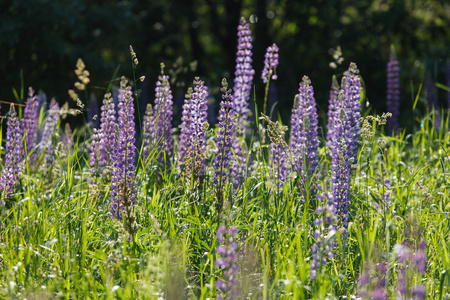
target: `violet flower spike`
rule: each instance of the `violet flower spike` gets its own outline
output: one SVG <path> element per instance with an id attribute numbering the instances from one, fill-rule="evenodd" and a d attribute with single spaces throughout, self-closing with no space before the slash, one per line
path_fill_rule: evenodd
<path id="1" fill-rule="evenodd" d="M 276 144 L 271 141 L 269 154 L 270 156 L 270 172 L 271 178 L 275 185 L 274 189 L 278 195 L 282 192 L 283 185 L 285 184 L 288 177 L 289 172 L 287 156 L 287 150 L 283 144 L 283 143 Z"/>
<path id="2" fill-rule="evenodd" d="M 266 51 L 264 63 L 264 69 L 263 69 L 261 77 L 264 83 L 267 83 L 270 79 L 274 80 L 278 80 L 277 79 L 276 69 L 279 63 L 279 57 L 278 53 L 279 49 L 277 45 L 274 43 L 273 45 L 268 47 Z"/>
<path id="3" fill-rule="evenodd" d="M 14 191 L 14 187 L 17 183 L 19 179 L 21 171 L 21 165 L 23 157 L 22 140 L 23 133 L 22 128 L 13 104 L 10 107 L 7 125 L 4 168 L 0 180 L 2 187 L 3 193 L 6 198 L 10 198 L 10 194 Z M 0 205 L 3 205 L 1 198 L 0 200 Z"/>
<path id="4" fill-rule="evenodd" d="M 333 75 L 331 88 L 329 94 L 329 102 L 327 116 L 327 131 L 326 140 L 331 142 L 331 137 L 333 137 L 334 123 L 335 120 L 339 117 L 339 113 L 340 113 L 337 108 L 338 104 L 337 105 L 337 101 L 339 94 L 340 88 L 339 84 L 335 75 Z M 329 143 L 327 141 L 327 146 L 329 147 Z"/>
<path id="5" fill-rule="evenodd" d="M 400 103 L 400 71 L 399 64 L 394 48 L 392 47 L 389 61 L 387 65 L 387 111 L 393 114 L 387 122 L 387 128 L 388 134 L 399 127 Z"/>
<path id="6" fill-rule="evenodd" d="M 253 79 L 255 72 L 252 67 L 252 43 L 251 30 L 249 29 L 249 25 L 244 18 L 242 18 L 238 27 L 238 40 L 236 64 L 234 84 L 234 102 L 235 110 L 238 115 L 238 123 L 242 130 L 247 124 L 250 113 L 249 107 L 250 93 L 251 92 Z"/>
<path id="7" fill-rule="evenodd" d="M 24 141 L 26 145 L 24 148 L 25 152 L 25 156 L 28 157 L 29 165 L 33 165 L 36 157 L 35 149 L 37 145 L 38 135 L 38 120 L 39 122 L 38 109 L 39 103 L 33 89 L 30 86 L 27 102 L 24 111 L 22 122 L 23 132 L 25 137 Z"/>
<path id="8" fill-rule="evenodd" d="M 314 97 L 314 91 L 309 78 L 305 75 L 299 85 L 299 93 L 292 113 L 291 122 L 291 129 L 290 150 L 293 156 L 294 170 L 301 173 L 301 177 L 310 182 L 316 171 L 318 164 L 318 150 L 319 146 L 318 131 L 318 117 L 316 105 Z"/>
<path id="9" fill-rule="evenodd" d="M 116 141 L 115 135 L 116 115 L 115 105 L 112 98 L 110 93 L 106 93 L 104 97 L 103 103 L 101 107 L 100 130 L 98 131 L 99 137 L 99 150 L 100 154 L 99 165 L 101 167 L 106 167 L 111 166 L 112 162 L 112 156 L 113 152 L 116 147 L 115 143 Z"/>
<path id="10" fill-rule="evenodd" d="M 217 231 L 217 240 L 219 244 L 216 251 L 219 257 L 215 262 L 215 265 L 223 271 L 223 277 L 216 282 L 216 287 L 219 291 L 218 299 L 235 299 L 236 293 L 235 288 L 238 284 L 237 275 L 240 269 L 237 264 L 237 260 L 239 256 L 238 244 L 235 240 L 239 230 L 234 226 L 228 229 L 225 225 L 220 225 Z"/>
<path id="11" fill-rule="evenodd" d="M 143 141 L 144 145 L 142 154 L 144 162 L 147 164 L 150 157 L 149 157 L 157 141 L 156 123 L 154 110 L 151 104 L 148 104 L 146 110 L 143 120 L 143 126 L 142 130 L 143 134 Z"/>
<path id="12" fill-rule="evenodd" d="M 53 159 L 52 154 L 53 156 L 54 145 L 53 138 L 56 133 L 58 129 L 60 111 L 60 107 L 56 100 L 52 99 L 49 106 L 47 118 L 45 122 L 44 127 L 41 138 L 41 141 L 39 145 L 39 149 L 41 153 L 45 151 L 43 162 L 44 166 L 49 166 L 53 164 Z"/>
<path id="13" fill-rule="evenodd" d="M 173 145 L 172 131 L 173 99 L 172 92 L 170 87 L 169 76 L 164 75 L 164 64 L 161 64 L 161 73 L 156 84 L 155 93 L 155 106 L 154 110 L 156 125 L 157 141 L 157 154 L 158 160 L 161 164 L 168 163 L 171 153 Z"/>
<path id="14" fill-rule="evenodd" d="M 213 167 L 215 171 L 213 174 L 213 181 L 216 188 L 216 197 L 218 198 L 216 204 L 216 208 L 219 212 L 223 205 L 223 190 L 226 185 L 227 181 L 230 176 L 230 168 L 233 158 L 232 148 L 236 140 L 234 132 L 235 122 L 235 114 L 234 110 L 233 97 L 231 94 L 231 90 L 228 90 L 228 84 L 225 78 L 222 81 L 222 88 L 221 90 L 223 93 L 219 111 L 217 135 L 215 138 L 216 145 L 218 149 L 213 162 Z"/>
<path id="15" fill-rule="evenodd" d="M 192 88 L 188 88 L 187 94 L 185 95 L 185 99 L 182 108 L 182 115 L 181 120 L 179 140 L 178 147 L 178 153 L 179 157 L 178 162 L 181 166 L 185 157 L 186 151 L 190 146 L 190 138 L 191 108 L 190 102 L 191 102 L 193 90 Z"/>
<path id="16" fill-rule="evenodd" d="M 111 181 L 111 202 L 110 207 L 111 217 L 121 220 L 124 212 L 127 221 L 131 223 L 132 215 L 132 207 L 134 203 L 137 191 L 135 180 L 135 166 L 134 164 L 136 151 L 135 146 L 135 133 L 134 110 L 134 103 L 130 86 L 126 86 L 126 81 L 123 77 L 119 91 L 119 110 L 118 114 L 117 137 L 115 149 L 113 156 L 114 163 L 113 168 L 113 175 Z"/>

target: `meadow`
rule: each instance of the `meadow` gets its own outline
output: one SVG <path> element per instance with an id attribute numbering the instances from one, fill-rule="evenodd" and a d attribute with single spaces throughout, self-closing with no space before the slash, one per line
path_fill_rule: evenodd
<path id="1" fill-rule="evenodd" d="M 139 116 L 139 79 L 134 73 L 113 81 L 107 86 L 101 110 L 81 126 L 71 129 L 67 121 L 75 115 L 88 115 L 85 97 L 90 75 L 82 60 L 77 61 L 75 89 L 69 91 L 71 103 L 60 106 L 55 100 L 48 103 L 30 88 L 22 103 L 15 102 L 2 120 L 0 180 L 0 299 L 450 299 L 450 242 L 449 159 L 450 143 L 448 111 L 440 108 L 430 91 L 436 86 L 425 89 L 420 82 L 412 87 L 410 104 L 415 126 L 410 131 L 400 127 L 398 63 L 394 51 L 387 68 L 387 95 L 389 112 L 374 114 L 365 98 L 363 80 L 356 63 L 350 63 L 347 72 L 333 77 L 326 122 L 319 119 L 314 98 L 314 83 L 306 76 L 301 80 L 289 124 L 282 124 L 267 106 L 269 92 L 277 78 L 278 47 L 274 44 L 267 49 L 264 72 L 261 76 L 252 70 L 252 33 L 243 19 L 238 29 L 238 47 L 235 75 L 215 84 L 221 87 L 222 98 L 216 124 L 207 122 L 209 90 L 202 78 L 195 77 L 186 92 L 180 128 L 173 128 L 173 109 L 172 82 L 163 65 L 155 90 L 154 106 L 149 104 L 142 120 Z M 266 84 L 264 106 L 254 105 L 253 80 L 262 80 Z M 130 48 L 133 70 L 139 67 L 138 55 Z"/>

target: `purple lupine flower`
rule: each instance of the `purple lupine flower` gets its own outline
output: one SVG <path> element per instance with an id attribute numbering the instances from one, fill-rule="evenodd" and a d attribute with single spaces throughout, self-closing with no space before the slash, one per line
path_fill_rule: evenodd
<path id="1" fill-rule="evenodd" d="M 378 262 L 380 263 L 366 265 L 365 269 L 362 275 L 359 279 L 358 284 L 360 290 L 358 295 L 361 299 L 384 300 L 388 300 L 388 295 L 385 290 L 385 286 L 387 269 L 387 264 L 383 262 Z"/>
<path id="2" fill-rule="evenodd" d="M 235 142 L 235 133 L 234 135 L 235 120 L 236 116 L 234 110 L 233 97 L 231 94 L 231 90 L 228 90 L 228 84 L 225 78 L 222 81 L 222 87 L 221 91 L 223 92 L 219 113 L 217 134 L 215 140 L 218 150 L 214 158 L 213 166 L 215 171 L 213 174 L 213 181 L 216 188 L 216 195 L 217 199 L 216 204 L 216 208 L 219 212 L 223 205 L 223 196 L 222 192 L 227 180 L 230 176 L 230 167 L 233 158 L 232 147 Z"/>
<path id="3" fill-rule="evenodd" d="M 311 246 L 312 260 L 310 264 L 310 277 L 314 279 L 317 278 L 317 275 L 322 273 L 328 262 L 330 260 L 334 258 L 333 248 L 335 247 L 334 243 L 334 239 L 336 219 L 333 205 L 326 204 L 322 206 L 319 206 L 316 210 L 317 217 L 314 222 L 315 230 L 313 234 L 314 241 Z"/>
<path id="4" fill-rule="evenodd" d="M 250 94 L 252 87 L 252 83 L 255 71 L 252 68 L 252 43 L 251 30 L 249 29 L 249 25 L 244 18 L 242 18 L 238 27 L 238 40 L 236 66 L 234 84 L 234 102 L 235 110 L 238 115 L 238 123 L 241 129 L 244 129 L 247 124 L 248 116 L 250 113 L 248 101 L 250 100 Z"/>
<path id="5" fill-rule="evenodd" d="M 188 104 L 189 122 L 188 130 L 186 133 L 184 156 L 180 159 L 184 163 L 185 178 L 190 181 L 193 176 L 195 183 L 199 176 L 203 173 L 205 161 L 204 154 L 206 147 L 206 133 L 205 126 L 207 126 L 207 99 L 208 93 L 206 85 L 205 87 L 203 81 L 196 77 L 194 81 L 195 86 Z"/>
<path id="6" fill-rule="evenodd" d="M 39 103 L 33 89 L 30 86 L 27 102 L 24 111 L 22 122 L 23 133 L 25 137 L 24 141 L 26 145 L 24 148 L 25 152 L 25 156 L 28 157 L 30 165 L 33 165 L 36 157 L 35 148 L 37 144 L 38 134 L 38 124 L 39 120 L 38 113 L 38 107 Z"/>
<path id="7" fill-rule="evenodd" d="M 220 257 L 215 261 L 215 265 L 223 271 L 223 277 L 216 282 L 216 287 L 220 293 L 217 299 L 235 299 L 236 293 L 235 288 L 238 284 L 237 275 L 240 269 L 237 264 L 237 260 L 239 256 L 238 244 L 235 240 L 239 230 L 234 226 L 228 229 L 225 225 L 220 225 L 217 231 L 217 240 L 219 244 L 216 250 Z"/>
<path id="8" fill-rule="evenodd" d="M 347 228 L 348 216 L 348 209 L 350 202 L 349 194 L 350 184 L 350 177 L 352 165 L 356 162 L 358 149 L 359 126 L 360 110 L 360 99 L 361 85 L 356 64 L 351 63 L 348 72 L 343 76 L 341 84 L 341 89 L 334 107 L 335 111 L 332 122 L 334 127 L 327 143 L 331 151 L 332 179 L 331 178 L 332 192 L 331 202 L 334 206 L 343 228 Z"/>
<path id="9" fill-rule="evenodd" d="M 91 137 L 90 150 L 90 155 L 89 164 L 91 173 L 94 177 L 98 177 L 100 174 L 99 175 L 100 167 L 99 169 L 100 148 L 100 130 L 96 129 L 98 128 L 93 128 L 93 133 Z"/>
<path id="10" fill-rule="evenodd" d="M 171 154 L 173 142 L 172 133 L 172 127 L 173 103 L 172 99 L 173 99 L 169 81 L 169 76 L 163 74 L 164 64 L 161 64 L 161 73 L 156 84 L 155 95 L 155 106 L 154 110 L 155 116 L 157 138 L 156 136 L 157 156 L 160 163 L 169 162 L 169 158 Z"/>
<path id="11" fill-rule="evenodd" d="M 418 248 L 410 245 L 406 242 L 395 245 L 394 250 L 397 254 L 397 258 L 400 264 L 398 276 L 398 283 L 397 287 L 398 291 L 398 299 L 416 299 L 421 300 L 426 298 L 426 287 L 420 284 L 415 286 L 412 286 L 411 279 L 417 275 L 415 274 L 422 275 L 426 272 L 426 244 L 424 240 L 421 240 Z"/>
<path id="12" fill-rule="evenodd" d="M 53 138 L 58 128 L 60 112 L 60 107 L 56 100 L 52 99 L 49 106 L 47 118 L 45 122 L 41 138 L 41 141 L 39 145 L 39 149 L 42 154 L 45 150 L 44 159 L 44 166 L 48 166 L 52 165 L 53 157 L 52 158 L 54 147 Z"/>
<path id="13" fill-rule="evenodd" d="M 147 163 L 150 155 L 157 141 L 156 137 L 157 135 L 155 126 L 156 124 L 154 111 L 152 105 L 148 103 L 143 120 L 143 126 L 142 130 L 143 134 L 143 141 L 144 145 L 142 154 L 144 162 Z"/>
<path id="14" fill-rule="evenodd" d="M 391 49 L 390 59 L 387 65 L 387 111 L 392 114 L 391 118 L 387 121 L 387 129 L 389 133 L 398 128 L 399 128 L 400 102 L 400 71 L 399 64 L 394 48 Z"/>
<path id="15" fill-rule="evenodd" d="M 318 165 L 318 149 L 319 145 L 318 134 L 318 118 L 315 100 L 314 97 L 314 91 L 309 78 L 305 75 L 300 84 L 298 97 L 293 109 L 291 120 L 291 129 L 290 150 L 293 156 L 294 170 L 300 172 L 302 176 L 309 182 L 314 175 Z"/>
<path id="16" fill-rule="evenodd" d="M 327 116 L 327 134 L 326 138 L 328 142 L 332 140 L 334 127 L 334 122 L 339 116 L 340 112 L 338 109 L 339 105 L 337 104 L 340 88 L 339 84 L 335 75 L 333 75 L 331 89 L 330 88 L 329 98 L 329 102 Z M 327 146 L 329 147 L 329 145 L 327 141 Z"/>
<path id="17" fill-rule="evenodd" d="M 360 133 L 359 120 L 361 116 L 360 112 L 361 110 L 360 99 L 361 101 L 361 94 L 362 89 L 360 80 L 359 75 L 359 71 L 355 63 L 350 63 L 350 65 L 346 77 L 345 84 L 340 84 L 343 86 L 345 95 L 344 96 L 344 108 L 347 115 L 347 119 L 348 123 L 346 125 L 350 133 L 351 138 L 349 146 L 349 150 L 355 160 L 356 160 L 358 149 L 359 147 L 358 140 Z"/>
<path id="18" fill-rule="evenodd" d="M 279 57 L 278 53 L 279 49 L 277 45 L 274 43 L 273 45 L 268 47 L 266 51 L 264 63 L 264 69 L 263 69 L 261 77 L 264 83 L 268 83 L 269 79 L 275 80 L 277 79 L 276 70 L 277 67 L 279 63 Z"/>
<path id="19" fill-rule="evenodd" d="M 113 175 L 111 179 L 111 201 L 110 208 L 111 216 L 120 220 L 122 219 L 122 213 L 125 213 L 125 217 L 129 222 L 132 215 L 132 207 L 134 203 L 137 191 L 135 180 L 135 153 L 136 155 L 135 143 L 134 101 L 133 100 L 131 87 L 127 85 L 126 79 L 122 77 L 121 86 L 119 90 L 118 119 L 115 147 L 113 154 Z"/>
<path id="20" fill-rule="evenodd" d="M 101 108 L 100 129 L 98 132 L 99 136 L 99 151 L 100 155 L 99 160 L 99 167 L 107 167 L 112 165 L 112 157 L 113 152 L 116 147 L 115 143 L 116 141 L 115 134 L 116 116 L 115 105 L 112 98 L 110 93 L 106 93 L 104 97 L 103 103 Z"/>
<path id="21" fill-rule="evenodd" d="M 289 172 L 287 156 L 287 150 L 283 143 L 277 143 L 271 142 L 269 155 L 270 159 L 270 172 L 271 178 L 275 185 L 274 189 L 275 189 L 277 194 L 281 193 L 283 185 L 285 184 L 288 177 Z"/>
<path id="22" fill-rule="evenodd" d="M 2 189 L 5 197 L 8 198 L 13 191 L 14 186 L 16 185 L 19 179 L 21 170 L 21 166 L 23 155 L 22 144 L 22 138 L 23 134 L 20 122 L 16 113 L 14 105 L 11 105 L 7 122 L 6 142 L 5 149 L 5 162 L 3 171 L 0 180 L 2 184 Z M 0 206 L 4 204 L 0 202 Z"/>
<path id="23" fill-rule="evenodd" d="M 186 151 L 188 147 L 190 136 L 191 112 L 191 107 L 190 103 L 192 98 L 193 89 L 189 86 L 182 108 L 182 115 L 181 120 L 182 122 L 180 126 L 180 132 L 178 146 L 178 156 L 179 154 L 178 163 L 182 164 L 185 157 Z"/>

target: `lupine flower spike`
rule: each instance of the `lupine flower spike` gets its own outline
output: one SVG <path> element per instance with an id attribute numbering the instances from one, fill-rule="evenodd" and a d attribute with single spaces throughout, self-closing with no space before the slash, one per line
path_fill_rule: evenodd
<path id="1" fill-rule="evenodd" d="M 143 150 L 143 159 L 146 165 L 147 165 L 149 157 L 157 141 L 156 135 L 156 127 L 155 129 L 156 122 L 153 108 L 151 104 L 148 104 L 146 110 L 143 120 L 143 129 L 142 127 L 143 135 L 143 141 L 144 145 Z"/>
<path id="2" fill-rule="evenodd" d="M 330 88 L 329 98 L 329 102 L 327 116 L 327 135 L 326 137 L 327 141 L 332 141 L 331 137 L 335 136 L 334 135 L 333 133 L 334 127 L 335 127 L 334 122 L 339 116 L 340 112 L 338 108 L 339 104 L 337 103 L 339 94 L 340 88 L 339 84 L 335 75 L 333 75 L 331 89 Z M 327 142 L 327 147 L 330 147 L 329 142 Z"/>
<path id="3" fill-rule="evenodd" d="M 60 107 L 58 103 L 55 99 L 52 99 L 49 107 L 47 119 L 46 119 L 39 147 L 40 152 L 43 153 L 45 150 L 43 162 L 43 166 L 51 166 L 53 162 L 53 157 L 54 143 L 53 139 L 58 129 L 59 120 L 60 114 Z"/>
<path id="4" fill-rule="evenodd" d="M 161 73 L 156 84 L 155 95 L 155 107 L 154 109 L 156 125 L 156 140 L 158 161 L 162 164 L 169 163 L 169 159 L 171 155 L 173 142 L 172 133 L 172 127 L 173 103 L 172 99 L 173 99 L 169 81 L 169 76 L 164 75 L 164 64 L 161 64 Z"/>
<path id="5" fill-rule="evenodd" d="M 279 49 L 275 43 L 273 45 L 268 47 L 266 51 L 264 63 L 264 68 L 261 77 L 263 81 L 266 84 L 265 91 L 264 105 L 262 113 L 267 114 L 267 101 L 269 88 L 270 80 L 277 80 L 276 68 L 277 68 L 279 61 L 279 57 L 278 53 Z"/>
<path id="6" fill-rule="evenodd" d="M 221 90 L 223 93 L 222 97 L 223 99 L 220 104 L 217 135 L 215 139 L 216 145 L 218 149 L 214 159 L 213 166 L 215 171 L 213 174 L 213 181 L 216 188 L 215 195 L 216 193 L 216 210 L 221 211 L 223 204 L 223 190 L 227 182 L 230 175 L 230 166 L 233 160 L 232 147 L 235 142 L 234 132 L 235 122 L 235 118 L 236 116 L 234 110 L 233 97 L 231 94 L 231 90 L 228 90 L 228 84 L 225 78 L 222 81 L 222 88 Z"/>
<path id="7" fill-rule="evenodd" d="M 24 148 L 26 156 L 28 160 L 28 165 L 33 165 L 35 161 L 36 155 L 35 149 L 37 144 L 38 134 L 38 108 L 39 104 L 36 96 L 33 89 L 30 86 L 27 102 L 25 107 L 22 121 L 23 131 L 25 137 L 24 141 L 26 145 Z"/>
<path id="8" fill-rule="evenodd" d="M 14 105 L 11 105 L 7 122 L 6 142 L 5 149 L 5 162 L 3 171 L 0 180 L 0 191 L 3 191 L 3 196 L 9 198 L 14 189 L 14 187 L 18 182 L 20 176 L 23 153 L 21 142 L 23 133 L 20 124 Z M 0 199 L 0 206 L 3 205 L 1 197 Z"/>
<path id="9" fill-rule="evenodd" d="M 196 77 L 194 81 L 195 86 L 187 107 L 189 129 L 185 133 L 184 156 L 182 159 L 184 166 L 183 165 L 185 180 L 191 182 L 192 179 L 195 187 L 198 183 L 198 181 L 204 170 L 204 152 L 206 148 L 206 129 L 208 125 L 207 120 L 207 99 L 208 93 L 206 85 L 205 87 L 203 81 Z"/>
<path id="10" fill-rule="evenodd" d="M 293 157 L 294 171 L 300 172 L 301 178 L 310 182 L 316 171 L 318 164 L 318 149 L 319 145 L 318 134 L 318 118 L 313 88 L 311 85 L 310 79 L 306 76 L 304 76 L 299 87 L 299 93 L 295 100 L 297 100 L 294 106 L 291 119 L 291 129 L 290 150 Z M 305 186 L 306 182 L 301 185 Z"/>
<path id="11" fill-rule="evenodd" d="M 225 299 L 231 300 L 236 298 L 236 294 L 235 288 L 238 284 L 237 275 L 240 269 L 236 263 L 239 255 L 238 248 L 238 244 L 235 240 L 239 230 L 234 226 L 228 229 L 224 224 L 218 227 L 217 236 L 217 240 L 219 244 L 216 250 L 217 253 L 220 257 L 215 261 L 215 265 L 223 271 L 223 277 L 216 282 L 216 287 L 219 291 L 218 300 Z"/>
<path id="12" fill-rule="evenodd" d="M 342 79 L 341 88 L 336 104 L 335 110 L 340 114 L 335 113 L 333 120 L 334 128 L 328 142 L 330 146 L 332 171 L 331 186 L 332 196 L 330 202 L 335 208 L 340 220 L 340 224 L 345 230 L 348 222 L 348 209 L 350 200 L 349 196 L 351 168 L 356 162 L 358 147 L 360 108 L 360 99 L 361 85 L 356 64 L 351 63 L 348 71 Z"/>
<path id="13" fill-rule="evenodd" d="M 399 127 L 400 103 L 400 74 L 399 63 L 396 55 L 395 50 L 392 46 L 391 53 L 389 62 L 387 65 L 387 111 L 391 113 L 392 117 L 387 121 L 387 126 L 388 134 Z"/>
<path id="14" fill-rule="evenodd" d="M 110 207 L 111 217 L 121 220 L 125 216 L 125 228 L 129 233 L 132 238 L 134 232 L 133 225 L 134 221 L 133 212 L 133 205 L 135 201 L 137 190 L 135 180 L 135 166 L 134 164 L 136 151 L 135 146 L 135 133 L 134 110 L 134 103 L 132 95 L 131 87 L 127 85 L 125 78 L 122 78 L 119 94 L 118 105 L 119 109 L 118 116 L 118 123 L 116 133 L 116 144 L 113 156 L 114 161 L 111 188 L 111 202 Z"/>
<path id="15" fill-rule="evenodd" d="M 238 115 L 238 123 L 241 129 L 245 128 L 250 112 L 249 107 L 250 93 L 252 88 L 252 84 L 255 71 L 252 68 L 252 43 L 251 30 L 249 29 L 249 25 L 244 18 L 241 18 L 240 24 L 238 27 L 238 40 L 236 66 L 234 84 L 234 103 L 235 109 Z"/>

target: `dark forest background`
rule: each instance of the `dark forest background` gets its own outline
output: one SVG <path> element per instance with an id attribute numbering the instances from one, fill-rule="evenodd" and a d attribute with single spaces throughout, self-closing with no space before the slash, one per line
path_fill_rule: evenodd
<path id="1" fill-rule="evenodd" d="M 392 44 L 395 48 L 401 65 L 402 103 L 402 126 L 410 125 L 412 103 L 420 85 L 428 75 L 437 83 L 445 84 L 445 66 L 450 57 L 450 5 L 448 1 L 318 0 L 301 1 L 283 0 L 137 0 L 133 1 L 91 0 L 2 0 L 0 4 L 0 101 L 24 103 L 28 86 L 49 97 L 56 97 L 60 103 L 71 101 L 67 93 L 76 80 L 74 70 L 77 58 L 82 58 L 92 77 L 87 92 L 82 99 L 87 103 L 93 94 L 100 101 L 111 79 L 118 80 L 119 76 L 133 77 L 129 46 L 133 46 L 139 60 L 135 75 L 147 77 L 139 85 L 141 106 L 153 101 L 155 84 L 162 61 L 166 66 L 166 73 L 177 79 L 173 86 L 176 104 L 180 105 L 187 88 L 196 75 L 205 80 L 216 100 L 220 99 L 219 85 L 224 76 L 232 83 L 235 64 L 237 26 L 241 15 L 250 21 L 254 39 L 255 99 L 259 105 L 262 101 L 265 90 L 260 76 L 263 65 L 265 49 L 274 42 L 280 47 L 280 63 L 277 71 L 278 77 L 272 98 L 279 101 L 279 111 L 284 122 L 288 120 L 294 96 L 298 90 L 298 84 L 304 74 L 310 76 L 321 116 L 325 115 L 332 75 L 340 76 L 352 61 L 357 63 L 366 86 L 367 98 L 374 112 L 385 112 L 386 68 Z M 344 62 L 335 68 L 329 66 L 334 61 L 333 54 L 339 45 Z M 445 90 L 437 89 L 441 104 L 447 106 Z M 2 104 L 2 116 L 9 106 Z"/>

